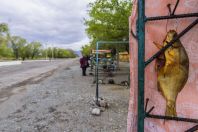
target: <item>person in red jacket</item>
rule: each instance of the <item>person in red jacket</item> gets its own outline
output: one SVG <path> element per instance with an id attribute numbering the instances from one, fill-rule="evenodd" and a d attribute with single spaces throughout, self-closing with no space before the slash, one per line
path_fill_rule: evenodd
<path id="1" fill-rule="evenodd" d="M 86 76 L 86 69 L 88 66 L 88 61 L 87 57 L 83 56 L 84 57 L 80 58 L 80 66 L 82 69 L 82 75 L 85 76 Z"/>

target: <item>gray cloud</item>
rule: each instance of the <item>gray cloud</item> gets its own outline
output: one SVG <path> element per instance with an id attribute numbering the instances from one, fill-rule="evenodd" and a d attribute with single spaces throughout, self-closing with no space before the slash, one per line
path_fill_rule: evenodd
<path id="1" fill-rule="evenodd" d="M 84 30 L 85 28 L 83 24 L 83 18 L 87 16 L 86 12 L 88 3 L 94 0 L 1 0 L 0 3 L 1 6 L 0 11 L 0 22 L 6 22 L 9 24 L 12 35 L 18 35 L 23 37 L 31 41 L 37 40 L 46 43 L 54 43 L 54 45 L 65 47 L 72 46 L 73 43 L 78 45 L 73 45 L 74 49 L 79 49 L 79 46 L 86 44 L 88 40 L 85 34 Z"/>

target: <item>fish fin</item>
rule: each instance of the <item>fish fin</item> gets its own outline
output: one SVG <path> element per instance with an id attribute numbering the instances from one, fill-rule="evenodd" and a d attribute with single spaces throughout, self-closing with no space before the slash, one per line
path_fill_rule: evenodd
<path id="1" fill-rule="evenodd" d="M 155 42 L 153 42 L 155 46 L 159 49 L 163 48 L 164 47 L 160 44 Z"/>
<path id="2" fill-rule="evenodd" d="M 166 106 L 166 110 L 165 115 L 167 116 L 176 117 L 177 116 L 176 109 L 176 105 L 175 101 L 167 101 Z"/>
<path id="3" fill-rule="evenodd" d="M 158 70 L 158 63 L 156 61 L 155 66 L 155 72 L 159 71 Z"/>

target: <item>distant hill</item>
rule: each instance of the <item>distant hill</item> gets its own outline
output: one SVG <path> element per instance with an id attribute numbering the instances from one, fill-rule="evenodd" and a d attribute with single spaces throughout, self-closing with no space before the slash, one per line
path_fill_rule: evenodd
<path id="1" fill-rule="evenodd" d="M 77 56 L 81 57 L 82 56 L 81 51 L 74 51 Z"/>

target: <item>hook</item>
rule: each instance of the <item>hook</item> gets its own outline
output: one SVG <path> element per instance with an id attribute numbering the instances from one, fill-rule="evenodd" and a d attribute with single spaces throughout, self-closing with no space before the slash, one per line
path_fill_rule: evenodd
<path id="1" fill-rule="evenodd" d="M 148 115 L 152 112 L 155 107 L 154 106 L 152 107 L 151 108 L 146 114 L 148 114 Z"/>
<path id="2" fill-rule="evenodd" d="M 171 14 L 172 10 L 171 12 L 171 4 L 169 4 L 171 3 L 167 4 L 167 6 L 169 10 L 169 14 Z"/>
<path id="3" fill-rule="evenodd" d="M 177 0 L 177 1 L 172 13 L 170 14 L 173 15 L 174 15 L 178 5 L 180 1 L 181 0 Z"/>
<path id="4" fill-rule="evenodd" d="M 149 99 L 148 97 L 146 100 L 145 109 L 145 113 L 147 111 L 147 107 Z"/>
<path id="5" fill-rule="evenodd" d="M 137 40 L 137 37 L 134 33 L 132 29 L 131 28 L 131 33 L 133 37 Z"/>

